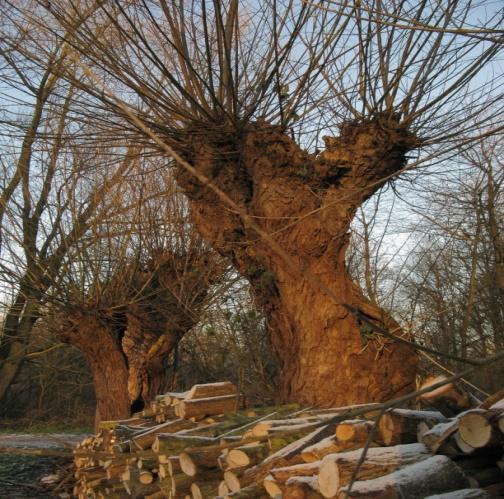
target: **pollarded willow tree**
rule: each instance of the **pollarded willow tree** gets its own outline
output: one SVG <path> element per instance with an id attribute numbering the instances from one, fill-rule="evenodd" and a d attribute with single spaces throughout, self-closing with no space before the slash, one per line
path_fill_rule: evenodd
<path id="1" fill-rule="evenodd" d="M 120 191 L 114 192 L 113 201 L 117 209 L 110 218 L 103 218 L 78 240 L 70 251 L 57 286 L 53 287 L 47 319 L 61 340 L 79 349 L 85 357 L 92 373 L 96 398 L 95 422 L 128 418 L 132 413 L 144 408 L 158 394 L 168 390 L 171 379 L 170 359 L 184 335 L 201 320 L 205 312 L 232 281 L 225 275 L 228 264 L 201 239 L 190 224 L 185 199 L 177 193 L 171 175 L 157 162 L 148 158 L 124 179 Z"/>
<path id="2" fill-rule="evenodd" d="M 202 235 L 222 254 L 230 257 L 240 272 L 249 279 L 257 300 L 267 315 L 273 345 L 281 364 L 281 394 L 284 399 L 322 405 L 378 401 L 412 390 L 417 360 L 414 349 L 393 341 L 375 342 L 365 319 L 401 335 L 396 323 L 363 295 L 346 272 L 345 259 L 350 224 L 358 207 L 391 179 L 433 155 L 439 157 L 461 138 L 468 142 L 480 134 L 480 127 L 496 117 L 484 112 L 499 99 L 497 73 L 490 70 L 502 45 L 502 16 L 470 1 L 401 1 L 363 0 L 359 2 L 266 0 L 134 1 L 109 0 L 77 4 L 64 0 L 39 3 L 54 30 L 66 36 L 80 73 L 76 83 L 107 108 L 113 108 L 142 140 L 148 139 L 159 152 L 174 157 L 180 185 L 189 198 L 194 222 Z M 407 165 L 413 154 L 418 161 Z"/>

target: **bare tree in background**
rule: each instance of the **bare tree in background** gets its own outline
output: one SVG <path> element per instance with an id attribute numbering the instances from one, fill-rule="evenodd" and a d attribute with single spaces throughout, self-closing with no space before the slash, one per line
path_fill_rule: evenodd
<path id="1" fill-rule="evenodd" d="M 219 253 L 231 258 L 241 274 L 248 278 L 267 317 L 274 349 L 281 362 L 280 390 L 283 398 L 310 404 L 331 405 L 388 399 L 413 388 L 417 357 L 413 349 L 390 341 L 364 343 L 358 316 L 399 333 L 397 324 L 377 306 L 366 299 L 347 273 L 345 263 L 349 226 L 358 208 L 384 184 L 431 155 L 442 156 L 461 138 L 469 143 L 481 134 L 485 119 L 471 120 L 501 98 L 498 77 L 486 77 L 483 70 L 491 65 L 502 45 L 501 13 L 488 12 L 489 21 L 482 20 L 476 3 L 454 0 L 445 5 L 423 2 L 252 2 L 233 0 L 221 2 L 138 2 L 106 1 L 80 7 L 65 0 L 38 3 L 54 33 L 71 41 L 71 54 L 78 68 L 78 78 L 66 76 L 98 102 L 124 119 L 126 132 L 153 143 L 162 154 L 177 158 L 178 182 L 189 198 L 195 226 Z M 38 23 L 19 1 L 18 10 L 23 19 Z M 418 161 L 407 166 L 409 155 L 416 150 L 425 151 Z M 339 128 L 339 136 L 324 137 L 324 149 L 320 152 L 320 134 L 335 134 Z"/>
<path id="2" fill-rule="evenodd" d="M 58 75 L 58 69 L 66 65 L 68 72 L 72 70 L 65 48 L 55 37 L 44 39 L 47 57 L 41 67 L 26 57 L 41 41 L 41 32 L 7 22 L 3 26 L 1 49 L 2 63 L 1 84 L 5 95 L 1 136 L 4 153 L 1 160 L 2 178 L 0 197 L 0 261 L 2 280 L 1 298 L 5 316 L 0 337 L 0 401 L 4 398 L 7 390 L 14 379 L 24 358 L 33 326 L 42 313 L 50 290 L 58 285 L 69 251 L 97 220 L 109 215 L 114 205 L 109 198 L 134 164 L 135 147 L 127 149 L 125 143 L 114 139 L 108 142 L 106 135 L 98 142 L 92 139 L 93 129 L 76 117 L 75 110 L 79 108 L 81 93 L 71 84 L 65 82 Z M 120 152 L 117 161 L 111 161 L 109 153 L 115 150 Z M 102 154 L 106 142 L 107 156 Z"/>
<path id="3" fill-rule="evenodd" d="M 424 183 L 418 193 L 418 206 L 414 209 L 421 220 L 416 230 L 420 242 L 413 251 L 405 280 L 406 304 L 404 308 L 406 322 L 411 324 L 418 338 L 444 353 L 467 358 L 489 356 L 503 348 L 504 342 L 501 325 L 504 318 L 504 298 L 501 281 L 502 275 L 504 202 L 503 195 L 503 159 L 502 136 L 497 136 L 483 141 L 464 151 L 454 159 L 452 169 L 444 173 L 439 171 L 437 182 L 430 181 Z M 501 376 L 490 376 L 495 380 L 481 378 L 481 382 L 488 391 L 499 388 Z M 451 370 L 459 367 L 456 362 L 444 361 Z"/>
<path id="4" fill-rule="evenodd" d="M 150 162 L 148 154 L 110 130 L 96 132 L 106 113 L 88 109 L 77 86 L 60 79 L 58 68 L 75 69 L 68 57 L 68 46 L 33 26 L 29 27 L 11 9 L 3 13 L 1 52 L 2 60 L 1 85 L 6 97 L 3 105 L 0 210 L 1 300 L 4 313 L 0 335 L 0 401 L 4 399 L 24 360 L 34 355 L 28 350 L 34 325 L 43 314 L 65 311 L 68 330 L 64 337 L 86 353 L 94 372 L 99 405 L 104 416 L 127 416 L 133 401 L 147 401 L 162 385 L 164 373 L 163 362 L 185 332 L 196 322 L 210 285 L 217 280 L 225 265 L 216 268 L 216 261 L 188 224 L 186 204 L 174 190 L 170 174 L 156 175 L 159 168 L 166 170 L 165 160 Z M 111 336 L 106 326 L 115 316 L 119 323 Z M 30 59 L 36 50 L 45 58 L 41 66 Z M 108 392 L 106 383 L 128 388 Z"/>

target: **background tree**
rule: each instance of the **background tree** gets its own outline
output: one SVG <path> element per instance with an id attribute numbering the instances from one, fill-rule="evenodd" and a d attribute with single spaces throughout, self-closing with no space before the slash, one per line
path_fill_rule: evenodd
<path id="1" fill-rule="evenodd" d="M 438 181 L 428 180 L 418 191 L 418 204 L 413 208 L 422 221 L 416 231 L 417 238 L 424 237 L 413 252 L 407 269 L 408 275 L 405 279 L 405 293 L 407 305 L 405 319 L 412 324 L 418 338 L 442 352 L 467 358 L 488 356 L 503 348 L 503 339 L 500 325 L 504 316 L 502 287 L 499 281 L 502 273 L 502 239 L 503 201 L 502 138 L 498 136 L 483 141 L 464 151 L 454 159 L 454 166 L 450 171 L 437 174 Z M 499 388 L 499 377 L 493 368 L 493 373 L 481 374 L 475 378 L 488 391 Z M 459 367 L 457 362 L 444 361 L 451 370 Z"/>
<path id="2" fill-rule="evenodd" d="M 108 198 L 133 165 L 134 148 L 122 153 L 118 161 L 110 162 L 109 152 L 123 148 L 123 142 L 109 142 L 107 156 L 103 156 L 104 137 L 90 146 L 88 141 L 92 134 L 92 125 L 82 123 L 75 113 L 82 95 L 75 87 L 58 77 L 56 68 L 69 64 L 63 45 L 53 38 L 45 41 L 45 62 L 41 67 L 29 60 L 25 54 L 38 48 L 40 32 L 35 29 L 28 35 L 25 26 L 18 27 L 12 22 L 4 24 L 1 52 L 3 58 L 2 81 L 8 96 L 3 107 L 2 139 L 5 152 L 2 156 L 2 179 L 0 205 L 0 247 L 2 278 L 2 301 L 5 315 L 0 336 L 0 401 L 4 397 L 24 358 L 32 329 L 41 314 L 51 288 L 57 287 L 69 251 L 88 230 L 95 221 L 110 213 L 111 207 Z"/>
<path id="3" fill-rule="evenodd" d="M 93 374 L 97 404 L 96 421 L 126 418 L 133 412 L 141 409 L 158 394 L 168 389 L 168 358 L 182 338 L 199 320 L 204 310 L 222 291 L 219 282 L 224 286 L 229 284 L 224 278 L 226 263 L 207 247 L 190 226 L 184 201 L 173 189 L 173 181 L 166 175 L 160 175 L 151 163 L 151 173 L 143 174 L 139 172 L 124 181 L 121 194 L 114 199 L 122 210 L 121 214 L 94 227 L 89 236 L 81 239 L 68 259 L 68 268 L 61 283 L 58 298 L 52 306 L 60 331 L 60 338 L 76 347 L 84 353 Z M 128 200 L 134 200 L 134 204 L 127 210 Z M 98 232 L 108 236 L 95 237 Z"/>
<path id="4" fill-rule="evenodd" d="M 485 78 L 484 73 L 500 51 L 502 13 L 488 13 L 489 22 L 479 22 L 477 6 L 468 1 L 452 1 L 442 10 L 437 4 L 401 2 L 320 3 L 240 2 L 168 2 L 127 4 L 117 1 L 96 4 L 94 12 L 82 11 L 62 0 L 43 5 L 63 32 L 72 33 L 73 60 L 79 60 L 79 85 L 136 129 L 142 140 L 150 139 L 161 152 L 177 158 L 179 183 L 190 199 L 193 219 L 200 233 L 250 281 L 258 303 L 266 313 L 274 348 L 281 364 L 280 388 L 283 398 L 313 404 L 327 405 L 387 399 L 413 388 L 416 362 L 415 350 L 394 342 L 367 342 L 367 331 L 373 322 L 397 333 L 399 326 L 378 307 L 366 299 L 345 270 L 349 226 L 359 206 L 391 179 L 425 160 L 425 156 L 406 167 L 410 152 L 419 149 L 439 158 L 461 138 L 469 143 L 493 117 L 481 113 L 501 98 L 498 77 Z M 326 137 L 324 151 L 315 150 L 323 133 L 334 133 L 339 127 L 339 137 Z M 99 75 L 104 67 L 114 82 L 113 93 Z M 106 21 L 108 36 L 96 37 L 96 28 Z M 134 99 L 120 100 L 120 88 L 134 92 Z"/>

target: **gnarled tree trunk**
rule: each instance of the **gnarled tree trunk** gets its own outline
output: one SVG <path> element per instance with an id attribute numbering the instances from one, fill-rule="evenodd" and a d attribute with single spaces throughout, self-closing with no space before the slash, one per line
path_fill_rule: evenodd
<path id="1" fill-rule="evenodd" d="M 125 294 L 121 296 L 108 296 L 104 303 L 119 303 L 111 314 L 107 306 L 103 311 L 97 303 L 65 310 L 61 322 L 61 339 L 73 345 L 83 352 L 92 371 L 97 400 L 96 421 L 126 418 L 133 412 L 140 410 L 166 387 L 168 376 L 166 361 L 185 333 L 191 329 L 198 320 L 210 286 L 219 279 L 223 271 L 223 263 L 204 248 L 196 247 L 186 253 L 161 252 L 153 256 L 146 268 L 136 268 L 130 273 L 124 269 L 113 277 L 119 280 Z M 112 292 L 118 288 L 111 285 Z"/>
<path id="2" fill-rule="evenodd" d="M 367 301 L 346 271 L 345 260 L 349 227 L 356 210 L 390 175 L 404 166 L 406 153 L 417 142 L 408 132 L 395 126 L 394 118 L 379 117 L 371 121 L 343 125 L 339 138 L 326 138 L 326 151 L 310 156 L 280 129 L 264 124 L 251 125 L 239 134 L 217 129 L 214 134 L 187 130 L 185 157 L 246 212 L 263 230 L 268 232 L 302 270 L 308 270 L 337 296 L 337 302 L 293 272 L 283 259 L 243 223 L 239 215 L 226 207 L 209 187 L 203 185 L 183 169 L 177 178 L 190 199 L 194 221 L 201 234 L 221 253 L 232 258 L 239 271 L 250 280 L 257 299 L 268 317 L 273 346 L 281 364 L 280 390 L 283 399 L 324 406 L 386 400 L 414 389 L 417 356 L 411 348 L 374 336 L 368 325 L 362 324 L 341 304 L 350 305 L 389 330 L 397 330 L 397 324 L 381 310 Z"/>
<path id="3" fill-rule="evenodd" d="M 177 344 L 180 338 L 172 331 L 166 333 L 163 329 L 157 335 L 148 331 L 136 317 L 126 314 L 126 324 L 123 317 L 115 317 L 120 320 L 113 321 L 86 314 L 79 313 L 66 317 L 61 338 L 81 351 L 84 355 L 92 372 L 96 398 L 96 408 L 95 421 L 125 419 L 133 412 L 144 407 L 145 403 L 155 398 L 166 379 L 166 370 L 162 362 Z"/>
<path id="4" fill-rule="evenodd" d="M 63 339 L 80 350 L 84 354 L 92 373 L 96 399 L 95 425 L 102 420 L 114 420 L 127 418 L 130 413 L 130 402 L 127 389 L 127 363 L 120 346 L 120 341 L 115 330 L 111 325 L 92 316 L 83 316 L 79 314 L 71 318 L 66 324 Z"/>

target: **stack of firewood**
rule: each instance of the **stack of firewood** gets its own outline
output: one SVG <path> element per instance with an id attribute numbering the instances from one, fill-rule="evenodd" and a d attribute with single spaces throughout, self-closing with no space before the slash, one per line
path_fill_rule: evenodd
<path id="1" fill-rule="evenodd" d="M 411 498 L 440 497 L 453 498 L 498 496 L 504 492 L 502 445 L 504 424 L 504 402 L 467 410 L 455 415 L 434 411 L 416 411 L 404 409 L 392 409 L 382 413 L 378 404 L 321 410 L 301 409 L 291 406 L 237 411 L 237 390 L 230 382 L 195 386 L 189 392 L 164 394 L 140 414 L 126 421 L 103 422 L 98 434 L 85 440 L 76 450 L 77 484 L 73 493 L 79 497 L 118 498 L 205 498 L 216 497 L 245 498 L 278 497 L 288 498 L 353 497 Z"/>

